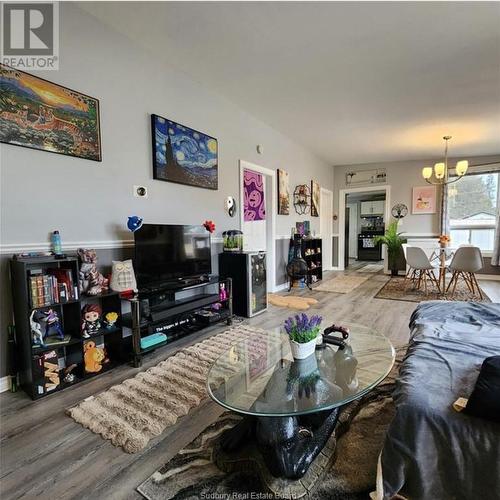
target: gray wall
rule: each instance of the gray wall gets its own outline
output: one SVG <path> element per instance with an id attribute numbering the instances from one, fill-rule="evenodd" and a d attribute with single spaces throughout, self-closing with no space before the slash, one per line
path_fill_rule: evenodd
<path id="1" fill-rule="evenodd" d="M 0 264 L 1 281 L 0 316 L 1 345 L 0 377 L 6 373 L 5 361 L 6 327 L 11 321 L 11 304 L 7 268 L 8 253 L 40 247 L 48 243 L 50 231 L 60 229 L 63 247 L 102 246 L 103 241 L 118 245 L 132 238 L 125 225 L 129 214 L 141 215 L 146 222 L 167 223 L 198 223 L 211 218 L 217 225 L 216 237 L 224 230 L 239 227 L 239 216 L 230 219 L 223 210 L 225 196 L 231 195 L 239 199 L 239 158 L 271 169 L 282 168 L 289 171 L 291 188 L 314 179 L 330 190 L 333 186 L 333 168 L 324 161 L 224 98 L 171 67 L 161 65 L 146 51 L 123 36 L 111 30 L 73 4 L 60 3 L 60 71 L 38 72 L 39 76 L 100 99 L 103 159 L 101 163 L 8 145 L 0 144 L 0 246 L 2 253 Z M 161 115 L 219 138 L 219 190 L 213 191 L 152 180 L 150 113 Z M 289 235 L 291 227 L 304 218 L 293 213 L 289 216 L 277 216 L 277 235 Z M 113 257 L 119 257 L 124 250 L 99 250 L 100 265 L 108 265 Z M 133 198 L 133 185 L 145 185 L 150 190 L 148 199 Z M 311 218 L 312 228 L 319 233 L 319 218 Z M 281 270 L 282 252 L 279 242 L 277 270 Z M 257 144 L 262 144 L 264 152 L 260 156 L 256 151 Z M 278 285 L 284 277 L 279 275 Z"/>
<path id="2" fill-rule="evenodd" d="M 409 209 L 409 215 L 405 217 L 401 226 L 401 231 L 411 234 L 439 234 L 439 214 L 425 215 L 411 215 L 412 188 L 426 185 L 421 173 L 423 166 L 432 165 L 441 159 L 435 158 L 427 160 L 391 162 L 341 166 L 334 166 L 334 173 L 335 182 L 334 191 L 334 214 L 338 214 L 339 200 L 339 190 L 351 187 L 363 187 L 362 185 L 346 186 L 346 173 L 350 171 L 360 171 L 381 168 L 385 168 L 387 173 L 387 184 L 391 186 L 391 207 L 398 203 L 405 203 Z M 491 162 L 500 162 L 500 154 L 494 156 L 472 157 L 465 155 L 471 164 L 475 164 Z M 334 221 L 334 233 L 338 232 L 338 221 Z M 450 158 L 450 164 L 454 164 L 455 160 Z"/>
<path id="3" fill-rule="evenodd" d="M 333 186 L 333 168 L 310 152 L 217 94 L 172 68 L 158 64 L 154 57 L 121 35 L 111 30 L 73 4 L 61 3 L 60 70 L 36 73 L 43 77 L 100 99 L 103 155 L 102 163 L 6 145 L 1 146 L 2 245 L 46 242 L 50 231 L 57 228 L 61 231 L 63 242 L 105 241 L 131 238 L 124 224 L 128 215 L 139 214 L 148 222 L 169 223 L 199 223 L 206 219 L 213 219 L 217 225 L 217 234 L 226 229 L 239 227 L 239 217 L 231 218 L 224 214 L 223 205 L 226 195 L 234 195 L 238 200 L 239 158 L 273 169 L 283 168 L 289 171 L 291 187 L 314 179 L 330 190 Z M 152 180 L 150 113 L 156 113 L 215 136 L 219 141 L 219 191 L 213 191 Z M 288 234 L 295 221 L 304 217 L 277 216 L 277 234 Z M 149 187 L 149 199 L 139 199 L 132 196 L 133 185 L 139 184 Z M 264 152 L 260 156 L 256 151 L 256 144 L 262 144 Z M 312 227 L 319 231 L 319 219 L 314 218 Z"/>

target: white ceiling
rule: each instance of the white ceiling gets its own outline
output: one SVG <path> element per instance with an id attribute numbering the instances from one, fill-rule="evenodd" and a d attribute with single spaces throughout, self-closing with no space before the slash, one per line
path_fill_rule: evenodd
<path id="1" fill-rule="evenodd" d="M 500 2 L 159 2 L 80 2 L 79 6 L 112 27 L 154 52 L 156 58 L 161 58 L 232 101 L 333 164 L 341 164 L 433 158 L 442 155 L 444 134 L 454 135 L 450 147 L 452 156 L 500 154 Z"/>

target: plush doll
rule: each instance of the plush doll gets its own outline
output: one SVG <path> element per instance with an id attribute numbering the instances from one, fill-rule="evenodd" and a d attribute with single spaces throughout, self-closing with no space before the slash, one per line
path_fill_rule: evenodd
<path id="1" fill-rule="evenodd" d="M 82 322 L 81 329 L 83 338 L 89 338 L 93 334 L 97 333 L 101 329 L 101 324 L 100 320 L 102 313 L 101 307 L 97 304 L 86 304 L 82 310 Z"/>
<path id="2" fill-rule="evenodd" d="M 84 357 L 85 371 L 89 373 L 96 373 L 102 370 L 102 365 L 105 360 L 105 354 L 103 349 L 96 347 L 95 341 L 88 341 L 84 343 Z"/>
<path id="3" fill-rule="evenodd" d="M 91 249 L 86 249 L 80 248 L 77 252 L 81 262 L 79 276 L 79 286 L 80 292 L 89 295 L 97 295 L 108 290 L 109 286 L 109 280 L 104 277 L 101 273 L 97 271 L 97 265 L 96 267 L 97 260 L 96 251 Z"/>
<path id="4" fill-rule="evenodd" d="M 137 285 L 133 267 L 132 260 L 127 260 L 125 261 L 113 261 L 112 266 L 111 289 L 120 293 L 132 290 L 132 291 L 137 292 Z"/>
<path id="5" fill-rule="evenodd" d="M 224 283 L 220 283 L 219 286 L 219 300 L 221 301 L 225 301 L 228 297 L 227 291 L 226 291 Z"/>

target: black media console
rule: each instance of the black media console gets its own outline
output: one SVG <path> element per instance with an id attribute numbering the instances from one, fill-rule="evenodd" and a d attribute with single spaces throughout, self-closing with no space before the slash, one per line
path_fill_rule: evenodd
<path id="1" fill-rule="evenodd" d="M 135 367 L 141 366 L 142 356 L 177 339 L 193 333 L 221 321 L 226 321 L 229 326 L 232 322 L 233 313 L 232 298 L 232 282 L 230 278 L 222 280 L 217 276 L 212 276 L 205 279 L 187 280 L 173 284 L 147 288 L 140 291 L 138 295 L 130 299 L 126 299 L 131 304 L 131 312 L 123 315 L 123 325 L 130 328 L 132 332 L 133 361 Z M 147 347 L 140 346 L 145 337 L 160 333 L 166 336 L 165 340 Z M 222 288 L 226 290 L 227 298 L 221 300 L 220 293 Z M 214 309 L 215 304 L 220 304 L 220 309 Z"/>

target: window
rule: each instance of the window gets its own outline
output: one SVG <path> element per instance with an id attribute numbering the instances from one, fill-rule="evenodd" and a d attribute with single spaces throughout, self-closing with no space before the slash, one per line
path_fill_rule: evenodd
<path id="1" fill-rule="evenodd" d="M 497 210 L 499 182 L 499 172 L 492 173 L 468 174 L 457 183 L 449 185 L 448 192 L 449 198 L 448 203 L 451 237 L 453 246 L 458 246 L 464 244 L 476 245 L 484 251 L 493 251 L 495 232 L 495 223 Z"/>

